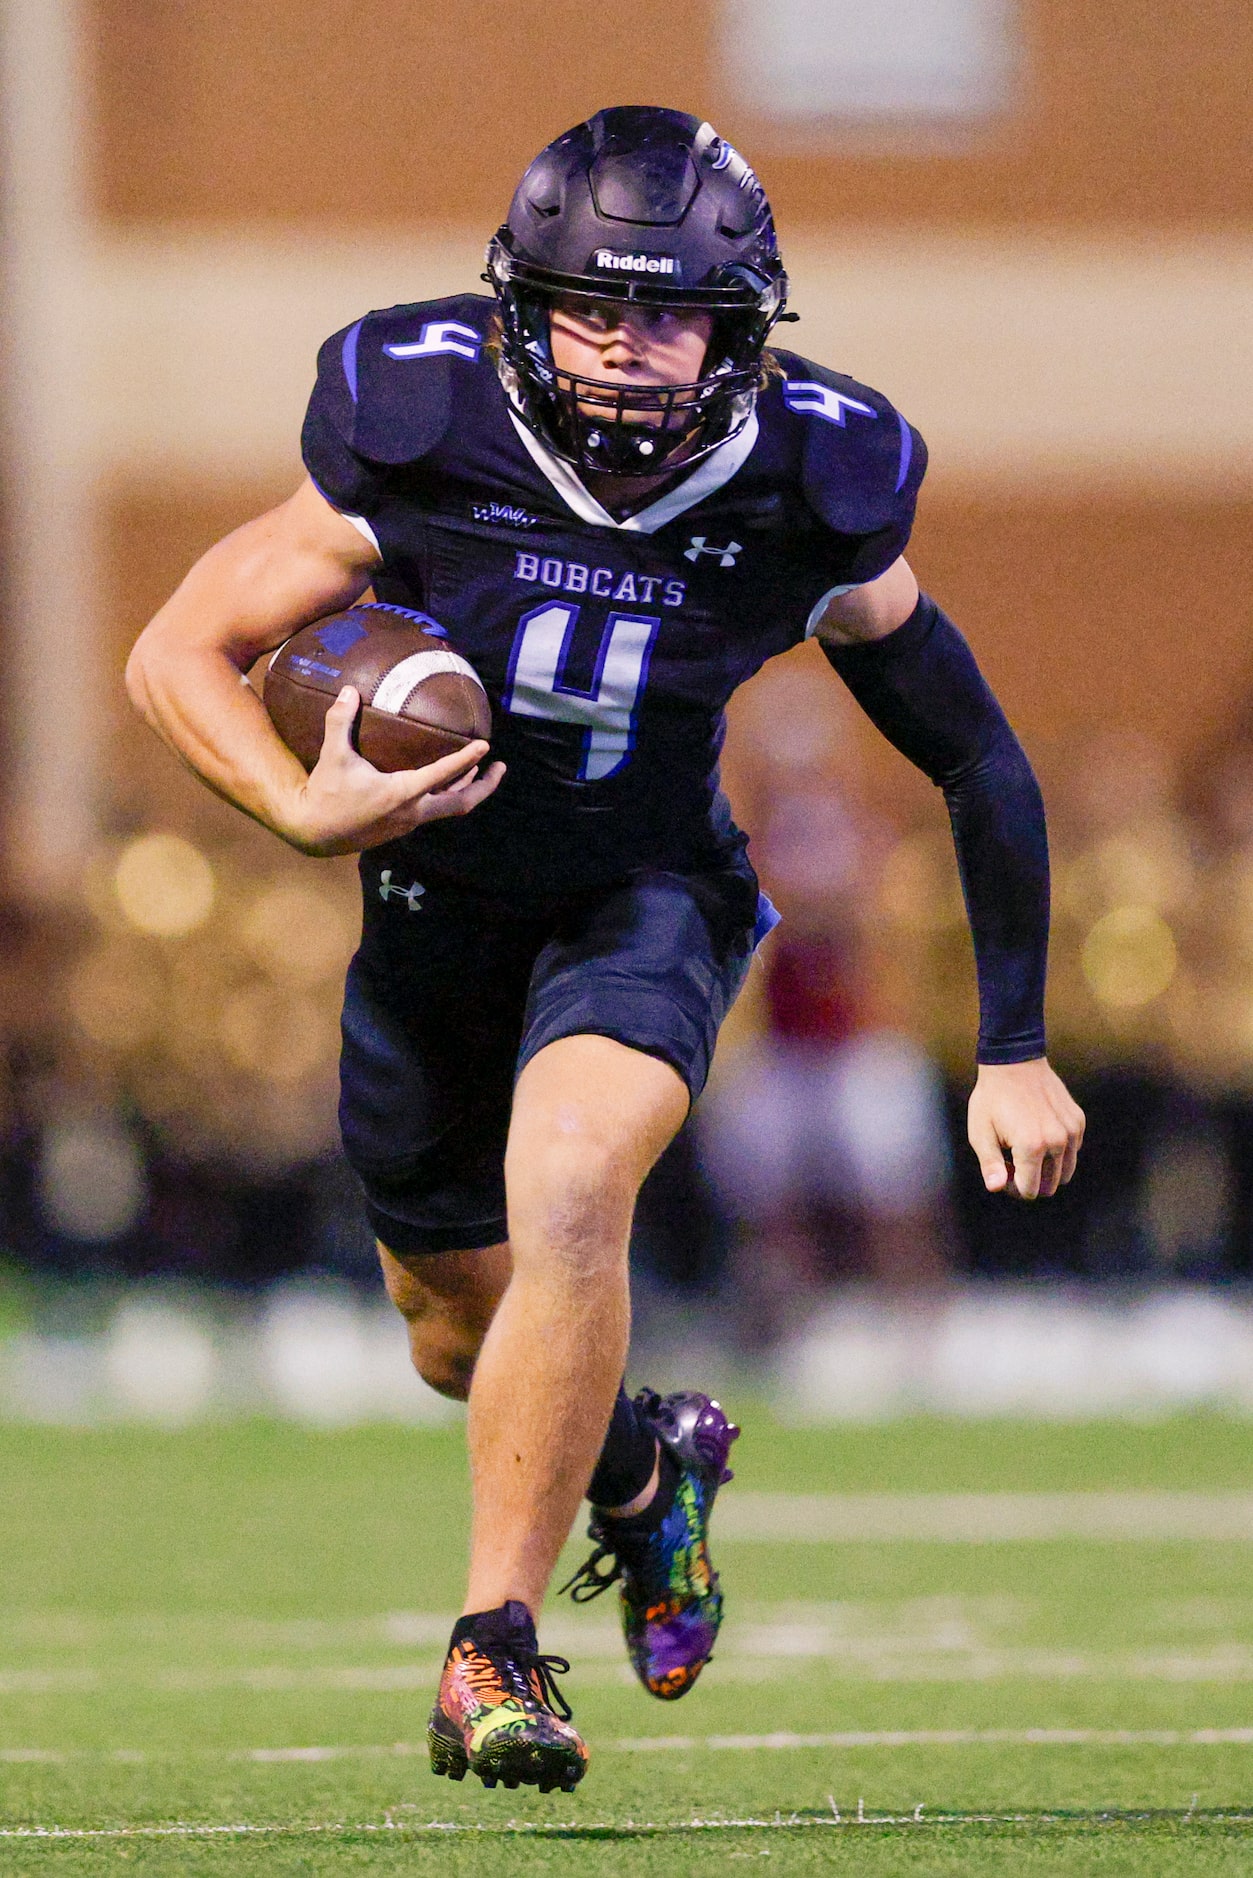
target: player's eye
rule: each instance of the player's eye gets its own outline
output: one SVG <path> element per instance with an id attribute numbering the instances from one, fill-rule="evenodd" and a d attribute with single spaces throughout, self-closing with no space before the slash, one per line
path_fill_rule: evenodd
<path id="1" fill-rule="evenodd" d="M 555 308 L 565 319 L 587 330 L 600 334 L 610 331 L 617 325 L 620 315 L 620 308 L 613 302 L 598 303 L 571 298 L 557 300 Z"/>
<path id="2" fill-rule="evenodd" d="M 590 336 L 601 338 L 623 326 L 629 327 L 636 335 L 666 343 L 672 341 L 686 327 L 687 321 L 683 312 L 636 301 L 583 301 L 571 296 L 554 301 L 554 310 L 566 322 Z"/>

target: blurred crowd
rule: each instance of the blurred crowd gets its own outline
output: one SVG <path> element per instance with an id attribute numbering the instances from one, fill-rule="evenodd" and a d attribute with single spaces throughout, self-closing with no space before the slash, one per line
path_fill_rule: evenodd
<path id="1" fill-rule="evenodd" d="M 867 731 L 844 695 L 804 654 L 766 669 L 737 701 L 726 778 L 764 885 L 781 913 L 728 1024 L 708 1093 L 643 1193 L 638 1232 L 641 1274 L 660 1288 L 721 1291 L 745 1348 L 777 1341 L 828 1287 L 856 1281 L 899 1292 L 933 1291 L 961 1272 L 1136 1282 L 1165 1277 L 1221 1281 L 1249 1276 L 1253 1246 L 1253 716 L 1180 778 L 1144 738 L 1113 731 L 1043 774 L 1053 841 L 1052 1053 L 1091 1115 L 1081 1175 L 1058 1201 L 1030 1210 L 984 1196 L 962 1135 L 975 1025 L 973 965 L 942 803 L 897 765 L 867 762 Z M 88 870 L 74 917 L 10 919 L 0 993 L 5 1052 L 0 1145 L 0 1263 L 59 1276 L 152 1276 L 255 1286 L 307 1270 L 373 1283 L 372 1250 L 335 1139 L 339 987 L 359 916 L 352 863 L 308 863 L 225 810 L 211 839 L 140 826 L 117 833 Z"/>

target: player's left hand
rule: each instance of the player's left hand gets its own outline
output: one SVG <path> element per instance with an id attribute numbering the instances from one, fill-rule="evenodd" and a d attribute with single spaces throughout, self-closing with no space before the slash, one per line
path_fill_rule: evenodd
<path id="1" fill-rule="evenodd" d="M 1085 1125 L 1084 1114 L 1044 1057 L 1013 1065 L 980 1065 L 968 1109 L 968 1139 L 979 1161 L 988 1192 L 1008 1192 L 1026 1200 L 1050 1196 L 1073 1176 Z"/>

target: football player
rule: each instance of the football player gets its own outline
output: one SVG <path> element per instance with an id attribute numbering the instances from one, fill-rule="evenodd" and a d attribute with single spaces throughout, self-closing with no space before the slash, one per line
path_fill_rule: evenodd
<path id="1" fill-rule="evenodd" d="M 636 107 L 602 111 L 548 146 L 527 170 L 486 259 L 491 292 L 370 312 L 324 345 L 302 439 L 308 477 L 290 500 L 218 543 L 138 640 L 128 680 L 140 712 L 212 788 L 308 855 L 361 852 L 365 931 L 345 988 L 341 1124 L 419 1372 L 439 1391 L 468 1398 L 474 1517 L 466 1611 L 455 1627 L 428 1735 L 436 1772 L 570 1789 L 587 1758 L 537 1641 L 534 1620 L 582 1496 L 591 1500 L 596 1551 L 570 1588 L 584 1598 L 618 1581 L 627 1646 L 643 1686 L 665 1700 L 688 1690 L 713 1649 L 723 1607 L 706 1537 L 735 1429 L 703 1394 L 626 1396 L 629 1232 L 637 1189 L 704 1084 L 718 1028 L 772 919 L 717 781 L 726 700 L 764 661 L 812 636 L 873 722 L 945 792 L 974 935 L 982 1015 L 969 1132 L 989 1189 L 1047 1196 L 1072 1175 L 1084 1118 L 1046 1060 L 1042 1015 L 1048 908 L 1043 806 L 1028 762 L 960 636 L 903 559 L 926 458 L 922 439 L 878 391 L 766 343 L 787 302 L 768 200 L 750 166 L 709 125 L 678 111 Z M 433 615 L 480 673 L 494 706 L 493 740 L 414 772 L 380 775 L 353 750 L 358 694 L 346 689 L 328 712 L 321 760 L 306 776 L 240 674 L 299 627 L 358 601 L 369 587 L 376 603 Z"/>

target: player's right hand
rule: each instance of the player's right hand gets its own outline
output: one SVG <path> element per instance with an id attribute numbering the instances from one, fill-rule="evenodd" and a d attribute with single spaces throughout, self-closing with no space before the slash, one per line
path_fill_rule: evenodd
<path id="1" fill-rule="evenodd" d="M 968 1137 L 981 1165 L 985 1186 L 989 1192 L 1005 1192 L 1025 1200 L 1049 1197 L 1072 1178 L 1085 1129 L 1085 1115 L 1044 1056 L 1016 1064 L 979 1066 L 976 1084 L 968 1105 Z"/>
<path id="2" fill-rule="evenodd" d="M 320 760 L 298 790 L 283 831 L 290 842 L 306 854 L 323 857 L 361 851 L 404 836 L 424 823 L 469 812 L 495 790 L 504 773 L 504 763 L 494 762 L 481 775 L 478 769 L 490 746 L 477 740 L 462 750 L 419 769 L 385 773 L 375 768 L 353 748 L 351 733 L 361 699 L 355 688 L 345 687 L 327 712 Z"/>

